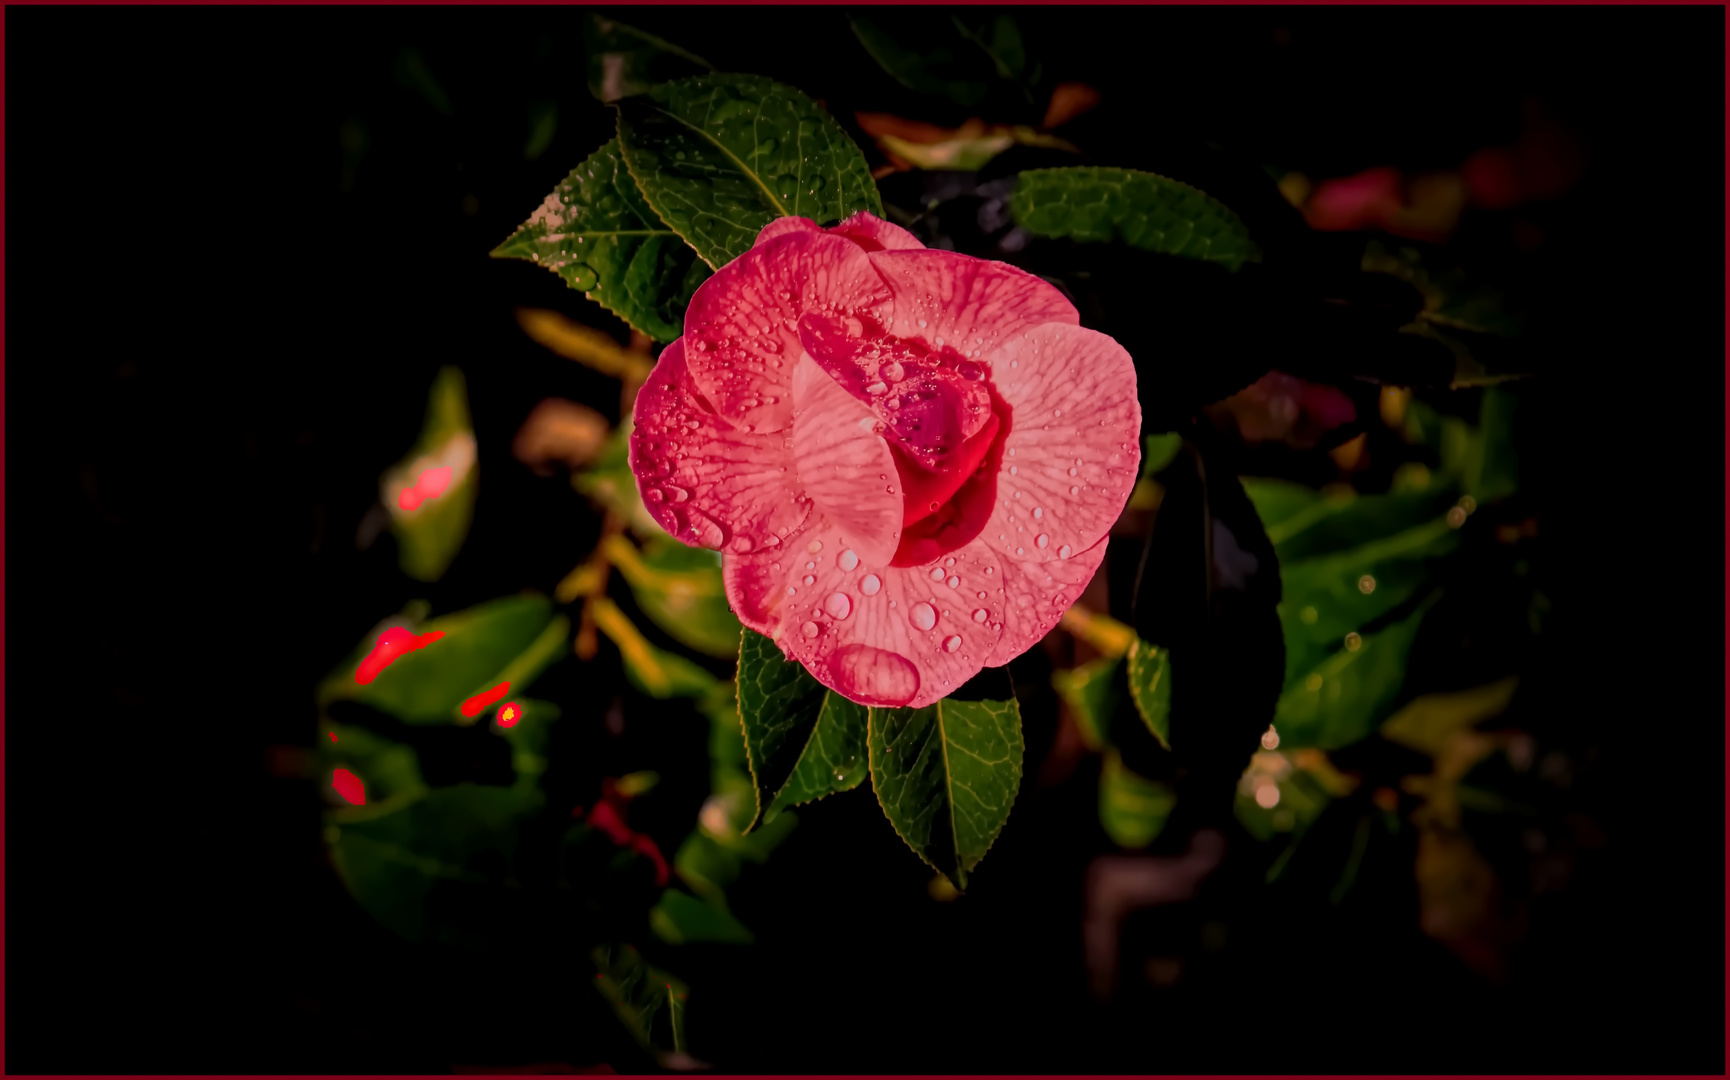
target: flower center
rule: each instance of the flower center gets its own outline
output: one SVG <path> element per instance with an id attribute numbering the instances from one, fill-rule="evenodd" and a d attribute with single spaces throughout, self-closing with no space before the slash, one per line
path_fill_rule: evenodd
<path id="1" fill-rule="evenodd" d="M 893 337 L 869 319 L 809 314 L 799 322 L 801 341 L 807 353 L 842 387 L 873 410 L 895 461 L 903 504 L 902 540 L 893 565 L 913 565 L 966 544 L 982 529 L 995 502 L 995 476 L 1010 412 L 990 387 L 986 368 L 948 347 L 932 347 L 921 340 Z"/>

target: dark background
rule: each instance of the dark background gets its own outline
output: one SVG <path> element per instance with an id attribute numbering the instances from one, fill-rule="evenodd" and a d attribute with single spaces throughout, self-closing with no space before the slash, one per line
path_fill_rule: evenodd
<path id="1" fill-rule="evenodd" d="M 539 480 L 509 458 L 510 435 L 536 401 L 559 395 L 617 413 L 613 384 L 533 345 L 514 327 L 513 305 L 555 307 L 593 325 L 621 329 L 542 270 L 485 256 L 613 126 L 582 84 L 579 10 L 6 9 L 7 1070 L 11 1072 L 443 1072 L 458 1064 L 630 1061 L 580 971 L 531 955 L 493 966 L 429 956 L 399 943 L 357 910 L 322 861 L 314 785 L 269 775 L 268 747 L 312 745 L 311 683 L 410 595 L 448 611 L 525 585 L 547 590 L 592 546 L 593 517 L 560 481 Z M 1539 93 L 1591 146 L 1583 197 L 1555 229 L 1562 294 L 1561 370 L 1546 376 L 1544 525 L 1557 584 L 1546 672 L 1558 724 L 1586 725 L 1603 750 L 1611 842 L 1543 922 L 1516 980 L 1491 992 L 1426 938 L 1399 904 L 1346 916 L 1266 911 L 1266 949 L 1190 993 L 1093 1010 L 1080 975 L 1080 872 L 1095 850 L 1092 803 L 1064 789 L 1019 805 L 976 896 L 939 907 L 868 797 L 820 803 L 737 910 L 761 935 L 749 953 L 696 956 L 681 973 L 708 995 L 690 1014 L 692 1043 L 724 1071 L 1722 1071 L 1722 731 L 1719 707 L 1722 9 L 1063 10 L 1021 12 L 1042 55 L 1115 101 L 1125 147 L 1219 141 L 1324 178 L 1379 165 L 1446 167 L 1517 132 L 1521 94 Z M 353 538 L 385 468 L 414 440 L 432 373 L 449 362 L 466 372 L 486 481 L 467 548 L 442 582 L 418 589 L 398 575 L 388 543 L 358 552 Z M 772 75 L 830 103 L 955 123 L 882 78 L 835 9 L 653 9 L 619 13 L 732 69 Z M 556 99 L 559 126 L 544 155 L 525 161 L 530 103 Z M 412 45 L 444 91 L 448 112 L 429 99 L 401 58 Z M 1028 775 L 1052 734 L 1030 729 Z"/>

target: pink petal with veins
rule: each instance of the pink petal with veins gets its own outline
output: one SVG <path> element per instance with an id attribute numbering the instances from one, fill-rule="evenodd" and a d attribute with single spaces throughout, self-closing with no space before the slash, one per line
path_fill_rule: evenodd
<path id="1" fill-rule="evenodd" d="M 854 701 L 869 705 L 924 707 L 955 690 L 980 670 L 1004 630 L 1001 572 L 995 553 L 976 543 L 917 567 L 896 567 L 864 559 L 855 540 L 832 522 L 814 515 L 803 530 L 789 537 L 779 550 L 727 557 L 724 577 L 730 602 L 752 628 L 775 639 L 789 657 L 802 663 L 819 681 Z"/>
<path id="2" fill-rule="evenodd" d="M 630 464 L 646 507 L 662 528 L 689 545 L 716 548 L 729 543 L 732 551 L 773 545 L 804 521 L 810 504 L 792 499 L 793 460 L 786 436 L 751 434 L 734 428 L 711 409 L 692 384 L 681 338 L 667 346 L 637 397 L 629 449 Z"/>
<path id="3" fill-rule="evenodd" d="M 1028 328 L 1051 321 L 1079 325 L 1078 312 L 1055 286 L 1009 265 L 936 249 L 873 252 L 869 257 L 893 295 L 893 332 L 896 336 L 920 338 L 934 347 L 946 344 L 968 358 L 979 357 Z"/>
<path id="4" fill-rule="evenodd" d="M 793 425 L 792 450 L 801 489 L 812 501 L 815 511 L 846 532 L 862 559 L 885 564 L 893 557 L 901 532 L 902 496 L 897 493 L 896 464 L 882 435 L 883 425 L 871 409 L 840 386 L 808 356 L 800 360 L 793 373 L 792 390 L 797 409 Z"/>
<path id="5" fill-rule="evenodd" d="M 686 359 L 694 384 L 720 416 L 747 431 L 766 433 L 783 430 L 792 423 L 791 374 L 801 350 L 796 324 L 808 310 L 831 315 L 874 314 L 888 305 L 889 295 L 862 248 L 849 239 L 785 225 L 783 232 L 749 250 L 722 268 L 696 290 L 685 316 Z"/>
<path id="6" fill-rule="evenodd" d="M 982 537 L 1003 555 L 1035 563 L 1088 549 L 1108 533 L 1130 496 L 1139 471 L 1140 410 L 1135 388 L 1135 369 L 1129 354 L 1110 337 L 1074 325 L 1049 324 L 1029 330 L 989 355 L 996 389 L 1013 414 L 998 467 L 996 505 Z"/>
<path id="7" fill-rule="evenodd" d="M 1064 611 L 1082 594 L 1103 561 L 1109 538 L 1103 538 L 1086 551 L 1074 552 L 1041 562 L 999 558 L 1003 579 L 1004 631 L 995 648 L 984 660 L 985 666 L 1002 666 L 1035 645 L 1055 627 Z"/>

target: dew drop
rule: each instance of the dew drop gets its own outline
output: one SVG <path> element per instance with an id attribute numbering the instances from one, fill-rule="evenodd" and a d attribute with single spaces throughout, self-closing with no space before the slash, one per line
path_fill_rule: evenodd
<path id="1" fill-rule="evenodd" d="M 815 582 L 815 576 L 807 574 L 802 580 L 803 584 L 807 586 L 812 586 Z"/>
<path id="2" fill-rule="evenodd" d="M 650 489 L 645 494 L 646 500 L 653 503 L 659 503 L 663 502 L 665 497 L 662 491 L 658 489 Z"/>
<path id="3" fill-rule="evenodd" d="M 935 610 L 929 603 L 919 602 L 912 606 L 909 613 L 909 619 L 916 628 L 923 631 L 933 629 L 937 617 Z"/>
<path id="4" fill-rule="evenodd" d="M 590 291 L 598 284 L 598 275 L 593 268 L 583 263 L 576 263 L 569 268 L 569 280 L 572 287 L 579 291 Z"/>
<path id="5" fill-rule="evenodd" d="M 1024 548 L 1018 546 L 1016 549 L 1016 554 L 1019 556 L 1024 554 Z"/>
<path id="6" fill-rule="evenodd" d="M 879 591 L 881 587 L 881 581 L 876 574 L 868 574 L 860 581 L 860 586 L 861 592 L 868 596 L 876 595 Z"/>
<path id="7" fill-rule="evenodd" d="M 1043 508 L 1036 507 L 1033 512 L 1033 516 L 1035 520 L 1042 520 L 1043 516 Z"/>
<path id="8" fill-rule="evenodd" d="M 976 623 L 984 623 L 988 617 L 988 610 L 981 608 L 974 611 L 972 617 Z"/>
<path id="9" fill-rule="evenodd" d="M 939 581 L 945 577 L 943 569 L 934 566 L 931 570 L 929 575 L 932 580 Z"/>
<path id="10" fill-rule="evenodd" d="M 807 545 L 807 551 L 812 554 L 815 554 L 821 551 L 823 545 L 822 545 L 821 541 L 814 540 Z"/>
<path id="11" fill-rule="evenodd" d="M 994 574 L 994 567 L 988 566 L 984 570 L 985 574 L 989 576 Z"/>
<path id="12" fill-rule="evenodd" d="M 1060 547 L 1058 552 L 1060 557 L 1065 559 L 1069 558 L 1072 553 L 1072 549 L 1070 545 L 1065 544 Z"/>
<path id="13" fill-rule="evenodd" d="M 1035 541 L 1037 546 L 1042 549 L 1046 548 L 1049 542 L 1049 538 L 1047 534 L 1042 533 L 1037 536 Z"/>
<path id="14" fill-rule="evenodd" d="M 904 367 L 900 362 L 892 361 L 879 369 L 879 374 L 883 380 L 891 383 L 898 382 L 904 377 Z"/>
<path id="15" fill-rule="evenodd" d="M 845 571 L 850 571 L 856 568 L 859 562 L 859 558 L 855 552 L 850 549 L 846 549 L 838 557 L 837 562 L 840 568 Z"/>
<path id="16" fill-rule="evenodd" d="M 959 635 L 951 635 L 943 641 L 942 646 L 945 652 L 952 653 L 956 652 L 960 647 L 962 640 Z"/>
<path id="17" fill-rule="evenodd" d="M 852 606 L 850 598 L 845 593 L 837 592 L 830 595 L 824 602 L 824 611 L 832 617 L 838 620 L 844 620 L 850 615 Z"/>
<path id="18" fill-rule="evenodd" d="M 946 583 L 951 589 L 956 588 L 960 585 L 960 580 L 958 576 L 950 576 Z"/>
<path id="19" fill-rule="evenodd" d="M 817 624 L 813 621 L 805 621 L 801 627 L 801 635 L 808 639 L 815 638 L 820 632 Z"/>

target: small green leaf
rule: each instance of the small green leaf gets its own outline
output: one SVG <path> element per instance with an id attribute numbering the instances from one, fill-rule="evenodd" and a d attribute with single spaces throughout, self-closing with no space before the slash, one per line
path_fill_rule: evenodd
<path id="1" fill-rule="evenodd" d="M 1182 448 L 1182 436 L 1178 431 L 1145 436 L 1142 477 L 1153 477 L 1171 464 Z"/>
<path id="2" fill-rule="evenodd" d="M 719 557 L 715 552 L 685 545 L 664 536 L 651 538 L 640 551 L 621 535 L 607 539 L 603 549 L 613 567 L 625 578 L 639 607 L 654 623 L 684 645 L 715 658 L 731 658 L 737 650 L 741 626 L 726 602 Z"/>
<path id="3" fill-rule="evenodd" d="M 705 943 L 750 944 L 754 939 L 750 931 L 725 910 L 678 890 L 668 889 L 649 914 L 650 927 L 657 937 L 670 944 Z"/>
<path id="4" fill-rule="evenodd" d="M 1034 235 L 1090 242 L 1117 242 L 1144 251 L 1216 262 L 1233 271 L 1262 257 L 1240 218 L 1226 206 L 1197 189 L 1154 173 L 1087 166 L 1022 171 L 1010 202 L 1014 220 Z"/>
<path id="5" fill-rule="evenodd" d="M 347 768 L 363 781 L 370 801 L 381 802 L 423 791 L 426 786 L 420 770 L 418 755 L 412 747 L 383 738 L 364 728 L 351 725 L 321 724 L 321 731 L 337 736 L 333 742 L 322 732 L 319 738 L 320 772 L 327 778 L 334 768 Z"/>
<path id="6" fill-rule="evenodd" d="M 550 601 L 536 594 L 503 598 L 409 627 L 416 635 L 443 634 L 437 641 L 399 656 L 365 685 L 356 682 L 359 661 L 372 650 L 384 626 L 364 640 L 354 656 L 319 684 L 319 701 L 356 700 L 410 724 L 471 723 L 457 711 L 468 697 L 510 679 L 512 695 L 524 690 L 549 663 L 563 654 L 562 640 L 570 624 L 563 616 L 554 617 Z M 403 625 L 414 620 L 398 619 L 388 625 Z"/>
<path id="7" fill-rule="evenodd" d="M 1054 670 L 1052 677 L 1053 685 L 1070 710 L 1083 741 L 1089 750 L 1099 752 L 1109 745 L 1110 724 L 1122 697 L 1120 672 L 1122 657 L 1104 656 L 1070 668 Z"/>
<path id="8" fill-rule="evenodd" d="M 770 638 L 745 628 L 740 639 L 737 682 L 739 714 L 756 795 L 756 810 L 751 823 L 771 821 L 781 810 L 856 787 L 867 773 L 866 708 L 824 687 L 798 663 L 787 659 Z"/>
<path id="9" fill-rule="evenodd" d="M 514 789 L 467 784 L 412 793 L 386 803 L 331 812 L 327 833 L 333 862 L 350 893 L 371 916 L 406 940 L 462 941 L 485 936 L 487 927 L 440 916 L 437 912 L 480 911 L 476 906 L 442 906 L 429 903 L 436 889 L 476 885 L 489 894 L 505 895 L 502 886 L 515 858 L 520 826 L 533 804 Z"/>
<path id="10" fill-rule="evenodd" d="M 1315 747 L 1330 751 L 1367 737 L 1388 714 L 1403 685 L 1408 658 L 1423 618 L 1439 593 L 1403 619 L 1373 633 L 1362 634 L 1356 649 L 1341 648 L 1306 673 L 1298 673 L 1288 684 L 1278 702 L 1273 720 L 1284 749 Z"/>
<path id="11" fill-rule="evenodd" d="M 590 980 L 599 992 L 614 1008 L 621 1021 L 643 1048 L 656 1055 L 665 1067 L 670 1053 L 685 1054 L 684 1003 L 689 991 L 685 983 L 662 970 L 648 965 L 637 950 L 628 945 L 597 947 L 590 956 L 597 969 L 597 978 Z"/>
<path id="12" fill-rule="evenodd" d="M 1519 681 L 1518 676 L 1510 676 L 1495 682 L 1461 691 L 1431 694 L 1413 699 L 1379 727 L 1379 736 L 1434 757 L 1440 756 L 1450 736 L 1456 731 L 1470 727 L 1499 715 L 1507 709 L 1512 700 Z"/>
<path id="13" fill-rule="evenodd" d="M 919 856 L 961 890 L 1006 823 L 1021 781 L 1023 745 L 1018 705 L 1006 669 L 986 669 L 952 695 L 923 708 L 869 709 L 870 770 L 877 797 L 895 830 Z"/>
<path id="14" fill-rule="evenodd" d="M 612 140 L 574 169 L 525 223 L 492 252 L 493 257 L 527 259 L 559 274 L 571 286 L 655 340 L 667 343 L 682 334 L 683 316 L 694 290 L 711 274 L 692 249 L 651 210 L 627 172 L 616 140 Z"/>
<path id="15" fill-rule="evenodd" d="M 1348 637 L 1410 600 L 1431 583 L 1437 562 L 1460 548 L 1460 534 L 1446 519 L 1438 518 L 1429 523 L 1343 552 L 1280 565 L 1283 596 L 1279 611 L 1286 643 L 1288 687 L 1309 674 L 1326 656 L 1347 645 Z"/>
<path id="16" fill-rule="evenodd" d="M 1171 669 L 1169 650 L 1148 643 L 1138 637 L 1131 645 L 1127 655 L 1129 688 L 1138 712 L 1149 730 L 1163 747 L 1170 748 Z"/>
<path id="17" fill-rule="evenodd" d="M 609 104 L 623 97 L 641 93 L 656 84 L 713 70 L 710 63 L 680 47 L 639 29 L 590 11 L 587 17 L 583 38 L 589 90 L 599 100 Z"/>
<path id="18" fill-rule="evenodd" d="M 628 453 L 629 439 L 633 426 L 630 417 L 625 417 L 609 437 L 600 454 L 589 468 L 571 475 L 574 488 L 602 506 L 615 512 L 630 523 L 633 533 L 642 538 L 665 537 L 666 533 L 652 518 L 642 500 L 629 464 Z"/>
<path id="19" fill-rule="evenodd" d="M 478 472 L 475 442 L 462 372 L 454 367 L 442 367 L 432 387 L 421 437 L 408 455 L 381 478 L 381 500 L 389 513 L 403 571 L 417 581 L 437 581 L 455 558 L 468 534 L 476 498 Z"/>
<path id="20" fill-rule="evenodd" d="M 1176 802 L 1176 792 L 1168 785 L 1148 780 L 1134 773 L 1123 764 L 1120 753 L 1114 749 L 1107 752 L 1103 760 L 1100 784 L 1100 820 L 1107 833 L 1118 846 L 1133 849 L 1144 848 L 1155 839 L 1166 823 Z"/>
<path id="21" fill-rule="evenodd" d="M 815 102 L 797 90 L 757 76 L 726 74 L 679 80 L 619 101 L 619 140 L 631 174 L 656 214 L 696 249 L 710 267 L 720 268 L 749 248 L 762 228 L 780 216 L 803 216 L 827 225 L 863 209 L 881 215 L 881 202 L 865 159 L 844 131 Z"/>

